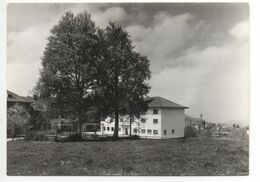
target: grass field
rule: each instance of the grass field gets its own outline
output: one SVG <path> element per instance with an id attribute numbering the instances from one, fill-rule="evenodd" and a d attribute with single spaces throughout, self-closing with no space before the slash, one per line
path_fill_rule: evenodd
<path id="1" fill-rule="evenodd" d="M 11 141 L 7 142 L 7 174 L 10 175 L 176 175 L 248 175 L 248 162 L 249 158 L 248 143 L 248 139 L 234 140 L 219 140 L 215 139 L 198 137 L 199 138 L 157 140 L 140 139 L 136 140 L 125 140 L 98 142 L 78 142 L 56 143 L 31 142 L 27 141 Z"/>

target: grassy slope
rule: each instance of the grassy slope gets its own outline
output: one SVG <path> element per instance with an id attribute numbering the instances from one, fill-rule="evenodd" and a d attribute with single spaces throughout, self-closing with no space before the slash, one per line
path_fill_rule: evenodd
<path id="1" fill-rule="evenodd" d="M 138 140 L 108 141 L 104 142 L 45 143 L 19 141 L 12 141 L 7 143 L 8 153 L 7 167 L 8 175 L 248 175 L 248 140 L 219 140 L 195 138 L 187 139 L 151 140 L 142 139 Z"/>

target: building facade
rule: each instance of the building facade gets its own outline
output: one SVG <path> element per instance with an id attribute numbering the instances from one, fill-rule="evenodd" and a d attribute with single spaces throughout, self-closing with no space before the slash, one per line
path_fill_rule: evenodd
<path id="1" fill-rule="evenodd" d="M 17 104 L 18 104 L 23 107 L 27 110 L 29 111 L 30 108 L 32 103 L 34 102 L 34 99 L 31 97 L 23 97 L 16 94 L 12 92 L 7 90 L 7 109 L 8 109 L 16 105 Z"/>
<path id="2" fill-rule="evenodd" d="M 184 137 L 185 119 L 185 111 L 188 107 L 183 106 L 168 100 L 161 97 L 148 97 L 146 99 L 148 106 L 147 112 L 138 119 L 135 118 L 130 127 L 130 118 L 127 116 L 121 116 L 119 120 L 119 136 L 126 136 L 133 135 L 137 135 L 142 138 L 152 138 L 156 139 L 173 138 L 177 138 Z M 115 123 L 113 118 L 108 118 L 101 122 L 99 135 L 113 135 Z"/>

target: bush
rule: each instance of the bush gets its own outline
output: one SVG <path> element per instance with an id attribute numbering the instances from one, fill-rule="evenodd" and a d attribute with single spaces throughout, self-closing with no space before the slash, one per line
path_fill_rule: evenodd
<path id="1" fill-rule="evenodd" d="M 198 135 L 196 131 L 193 127 L 189 126 L 185 128 L 185 137 L 197 137 L 197 135 Z"/>
<path id="2" fill-rule="evenodd" d="M 25 140 L 30 141 L 48 141 L 48 137 L 45 136 L 49 135 L 55 135 L 55 132 L 51 130 L 46 130 L 38 131 L 30 130 L 26 132 Z"/>
<path id="3" fill-rule="evenodd" d="M 128 138 L 135 140 L 141 138 L 137 135 L 134 135 Z"/>
<path id="4" fill-rule="evenodd" d="M 82 139 L 81 134 L 77 133 L 75 134 L 70 134 L 68 137 L 68 141 L 82 141 Z"/>
<path id="5" fill-rule="evenodd" d="M 25 140 L 30 141 L 43 141 L 44 137 L 44 135 L 42 134 L 37 133 L 39 132 L 34 131 L 31 131 L 27 132 L 27 133 L 25 137 Z"/>

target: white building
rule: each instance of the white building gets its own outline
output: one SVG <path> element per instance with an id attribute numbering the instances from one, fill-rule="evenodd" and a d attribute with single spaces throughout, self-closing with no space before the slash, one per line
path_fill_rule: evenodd
<path id="1" fill-rule="evenodd" d="M 149 97 L 145 99 L 148 104 L 148 109 L 145 115 L 144 115 L 139 119 L 135 118 L 132 124 L 131 131 L 132 135 L 137 135 L 143 138 L 153 138 L 157 139 L 168 138 L 175 138 L 184 137 L 185 117 L 184 110 L 188 108 L 188 107 L 183 106 L 163 98 L 159 97 Z M 100 135 L 113 135 L 114 131 L 114 125 L 115 127 L 114 119 L 108 118 L 104 121 L 101 121 Z M 121 116 L 119 120 L 119 136 L 130 136 L 130 130 L 129 117 L 125 116 Z"/>

